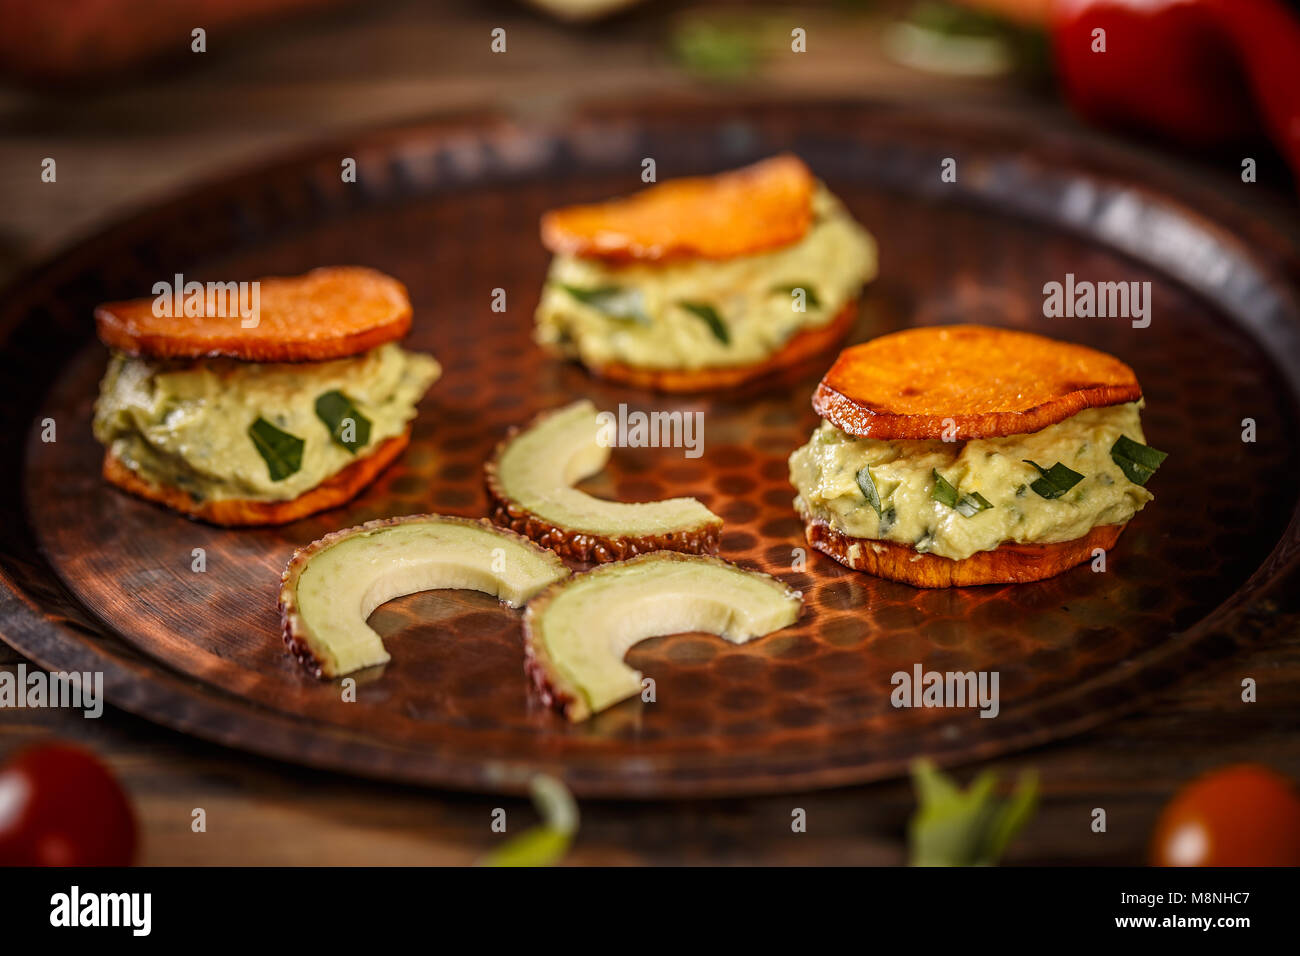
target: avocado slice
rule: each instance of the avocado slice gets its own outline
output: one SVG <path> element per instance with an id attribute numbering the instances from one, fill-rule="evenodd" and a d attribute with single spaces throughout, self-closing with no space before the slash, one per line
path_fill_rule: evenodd
<path id="1" fill-rule="evenodd" d="M 559 557 L 519 535 L 493 526 L 489 521 L 434 515 L 414 515 L 375 521 L 332 533 L 295 552 L 282 576 L 280 607 L 285 645 L 316 677 L 333 678 L 390 660 L 379 635 L 365 623 L 373 610 L 396 597 L 424 590 L 455 588 L 479 590 L 497 597 L 509 607 L 519 607 L 540 590 L 570 573 Z"/>
<path id="2" fill-rule="evenodd" d="M 738 645 L 789 625 L 798 618 L 802 605 L 801 595 L 771 575 L 745 570 L 721 559 L 663 551 L 603 565 L 550 586 L 529 603 L 524 616 L 526 666 L 543 698 L 572 721 L 581 721 L 641 691 L 642 674 L 622 661 L 628 650 L 639 641 L 655 636 L 694 631 L 710 632 Z"/>
<path id="3" fill-rule="evenodd" d="M 593 403 L 583 400 L 542 414 L 524 428 L 508 436 L 485 467 L 487 489 L 492 503 L 492 519 L 573 560 L 592 562 L 612 561 L 662 549 L 687 553 L 710 553 L 716 550 L 723 522 L 697 499 L 686 497 L 641 503 L 614 502 L 596 498 L 572 486 L 603 470 L 612 452 L 598 441 L 601 426 Z"/>

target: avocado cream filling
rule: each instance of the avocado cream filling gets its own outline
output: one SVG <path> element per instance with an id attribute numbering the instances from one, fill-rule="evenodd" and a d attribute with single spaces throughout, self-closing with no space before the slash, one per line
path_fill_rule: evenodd
<path id="1" fill-rule="evenodd" d="M 1009 542 L 1025 544 L 1065 542 L 1082 537 L 1095 527 L 1126 522 L 1153 497 L 1150 492 L 1127 478 L 1110 453 L 1120 435 L 1144 444 L 1139 402 L 1086 410 L 1035 433 L 961 442 L 855 439 L 824 420 L 806 444 L 790 455 L 790 480 L 798 492 L 795 509 L 849 536 L 905 543 L 922 552 L 960 560 Z M 1083 477 L 1057 497 L 1045 498 L 1033 488 L 1043 474 L 1028 461 L 1049 469 L 1058 463 Z"/>
<path id="2" fill-rule="evenodd" d="M 556 347 L 592 366 L 620 363 L 645 368 L 683 369 L 750 364 L 768 358 L 799 331 L 828 324 L 876 273 L 876 249 L 871 237 L 823 186 L 813 196 L 814 223 L 801 241 L 773 251 L 730 259 L 623 265 L 561 255 L 554 258 L 537 312 L 536 339 L 542 344 Z"/>
<path id="3" fill-rule="evenodd" d="M 155 484 L 180 488 L 199 500 L 232 498 L 273 501 L 294 499 L 402 432 L 416 413 L 415 406 L 442 371 L 432 356 L 409 352 L 392 342 L 351 358 L 321 362 L 291 363 L 251 363 L 225 359 L 162 361 L 113 353 L 95 406 L 94 435 L 126 465 Z M 261 418 L 267 425 L 257 426 L 272 436 L 281 431 L 295 448 L 301 440 L 301 463 L 290 473 L 277 477 L 275 469 L 249 431 Z M 331 407 L 344 409 L 348 418 L 359 418 L 344 441 L 321 416 Z M 318 408 L 320 396 L 330 396 Z"/>

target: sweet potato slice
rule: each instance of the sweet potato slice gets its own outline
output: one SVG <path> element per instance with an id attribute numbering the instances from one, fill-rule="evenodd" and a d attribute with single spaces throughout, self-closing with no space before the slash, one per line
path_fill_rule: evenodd
<path id="1" fill-rule="evenodd" d="M 833 528 L 824 521 L 803 515 L 807 540 L 812 547 L 851 569 L 922 588 L 943 588 L 1005 583 L 1026 583 L 1050 578 L 1091 559 L 1095 548 L 1108 550 L 1115 545 L 1125 524 L 1094 527 L 1085 536 L 1071 541 L 1047 544 L 1005 544 L 991 551 L 979 552 L 964 560 L 955 560 L 938 555 L 920 553 L 898 542 L 851 537 Z"/>
<path id="2" fill-rule="evenodd" d="M 353 462 L 315 487 L 296 498 L 284 501 L 265 501 L 249 499 L 198 500 L 179 487 L 159 485 L 144 478 L 109 451 L 103 460 L 102 475 L 107 481 L 138 497 L 161 504 L 196 519 L 223 526 L 255 526 L 284 524 L 345 503 L 357 495 L 407 448 L 411 431 L 406 432 L 384 441 L 369 454 Z"/>
<path id="3" fill-rule="evenodd" d="M 1024 332 L 975 325 L 911 328 L 844 350 L 822 380 L 813 396 L 813 410 L 843 431 L 862 438 L 915 440 L 948 438 L 961 441 L 1030 433 L 1065 420 L 1084 409 L 1136 401 L 1143 394 L 1132 369 L 1118 359 L 1093 349 Z M 945 420 L 953 425 L 945 435 Z"/>
<path id="4" fill-rule="evenodd" d="M 319 268 L 300 276 L 260 278 L 257 325 L 245 329 L 236 304 L 227 306 L 215 295 L 210 307 L 205 287 L 203 310 L 214 314 L 156 316 L 155 297 L 103 304 L 94 311 L 98 335 L 107 346 L 129 353 L 165 359 L 223 356 L 245 361 L 284 362 L 325 360 L 351 356 L 405 336 L 411 324 L 411 308 L 405 287 L 398 280 L 369 268 L 344 266 Z"/>
<path id="5" fill-rule="evenodd" d="M 812 221 L 811 202 L 816 182 L 805 164 L 793 155 L 780 155 L 741 169 L 712 176 L 671 180 L 626 197 L 595 204 L 568 207 L 546 213 L 541 220 L 542 243 L 553 253 L 620 262 L 660 262 L 685 259 L 724 259 L 753 254 L 795 243 L 805 235 Z"/>
<path id="6" fill-rule="evenodd" d="M 640 367 L 621 363 L 613 363 L 591 368 L 592 373 L 607 380 L 666 393 L 693 393 L 737 387 L 757 379 L 775 375 L 830 349 L 847 335 L 857 319 L 859 303 L 855 300 L 848 303 L 826 325 L 800 330 L 773 354 L 758 362 L 731 366 L 714 366 L 695 369 L 667 369 Z"/>

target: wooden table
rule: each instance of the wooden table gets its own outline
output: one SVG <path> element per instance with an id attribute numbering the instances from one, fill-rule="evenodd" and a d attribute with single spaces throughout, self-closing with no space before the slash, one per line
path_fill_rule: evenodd
<path id="1" fill-rule="evenodd" d="M 707 96 L 886 98 L 1003 114 L 1058 129 L 1077 125 L 1051 97 L 1000 80 L 974 81 L 928 76 L 894 65 L 879 53 L 880 16 L 832 7 L 798 12 L 815 56 L 773 56 L 745 86 L 710 84 L 685 76 L 664 52 L 664 13 L 641 9 L 605 25 L 574 30 L 506 4 L 403 2 L 337 12 L 211 46 L 203 62 L 175 61 L 136 81 L 59 96 L 0 89 L 0 178 L 7 198 L 0 212 L 0 279 L 128 208 L 280 149 L 349 128 L 422 117 L 439 111 L 490 108 L 560 114 L 595 86 L 604 97 L 691 92 Z M 506 807 L 514 829 L 533 816 L 525 801 L 421 791 L 299 769 L 211 746 L 111 709 L 95 722 L 65 711 L 0 711 L 0 754 L 52 734 L 81 742 L 108 759 L 132 795 L 143 825 L 142 862 L 149 864 L 456 864 L 470 862 L 501 839 L 490 830 L 492 809 Z M 1008 863 L 1141 863 L 1156 814 L 1175 788 L 1201 771 L 1236 761 L 1261 760 L 1300 779 L 1300 602 L 1297 596 L 1289 636 L 1089 734 L 993 763 L 1006 779 L 1031 766 L 1041 774 L 1042 807 L 1008 854 Z M 896 864 L 905 860 L 904 826 L 915 805 L 909 783 L 897 782 L 821 793 L 682 803 L 584 803 L 581 834 L 570 863 L 765 863 Z M 1295 202 L 1276 161 L 1263 154 L 1255 207 L 1261 217 L 1295 235 Z M 1239 157 L 1219 156 L 1192 163 L 1169 157 L 1170 174 L 1225 184 L 1238 182 Z M 508 28 L 509 54 L 490 56 L 487 36 L 494 25 Z M 40 161 L 48 155 L 58 161 L 58 183 L 39 182 Z M 1247 676 L 1259 682 L 1258 703 L 1242 703 L 1239 683 Z M 790 832 L 791 809 L 807 810 L 807 833 Z M 1089 829 L 1095 807 L 1107 810 L 1107 833 Z M 207 813 L 207 833 L 190 831 L 192 809 Z M 16 666 L 19 656 L 0 645 L 0 667 Z M 671 4 L 670 17 L 692 15 Z"/>

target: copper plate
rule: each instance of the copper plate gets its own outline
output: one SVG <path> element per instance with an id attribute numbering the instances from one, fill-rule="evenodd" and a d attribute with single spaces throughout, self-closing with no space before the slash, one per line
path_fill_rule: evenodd
<path id="1" fill-rule="evenodd" d="M 561 774 L 580 795 L 638 797 L 744 793 L 841 785 L 897 774 L 922 753 L 944 762 L 971 761 L 1074 733 L 1153 701 L 1174 682 L 1269 637 L 1275 596 L 1298 583 L 1300 328 L 1294 250 L 1225 203 L 1096 145 L 861 106 L 713 109 L 698 106 L 590 114 L 561 128 L 527 129 L 501 121 L 446 122 L 368 135 L 202 188 L 127 220 L 23 278 L 0 301 L 0 444 L 7 467 L 0 474 L 0 629 L 11 644 L 48 668 L 104 671 L 110 702 L 169 726 L 264 755 L 381 778 L 456 788 L 517 791 L 538 768 Z M 638 185 L 642 157 L 654 156 L 660 178 L 730 168 L 785 149 L 799 153 L 880 239 L 882 277 L 867 291 L 852 342 L 912 324 L 976 321 L 1039 331 L 1110 351 L 1135 368 L 1146 390 L 1148 437 L 1171 456 L 1151 484 L 1158 500 L 1131 523 L 1102 574 L 1083 567 L 1043 584 L 926 592 L 852 573 L 811 551 L 802 570 L 791 570 L 803 542 L 785 460 L 815 424 L 808 397 L 831 355 L 778 381 L 715 398 L 671 398 L 601 383 L 530 344 L 531 317 L 548 258 L 536 236 L 544 208 L 627 192 Z M 360 675 L 357 702 L 342 703 L 337 684 L 313 681 L 282 651 L 275 608 L 279 574 L 295 545 L 372 518 L 427 510 L 477 517 L 487 512 L 480 465 L 509 426 L 583 394 L 601 406 L 704 411 L 705 455 L 691 460 L 675 449 L 620 450 L 590 491 L 631 500 L 695 494 L 725 519 L 722 556 L 778 575 L 805 592 L 808 608 L 799 625 L 739 648 L 701 634 L 645 641 L 629 658 L 658 682 L 657 703 L 628 702 L 575 727 L 539 706 L 524 676 L 518 614 L 477 593 L 428 593 L 392 601 L 372 617 L 394 657 L 385 670 Z M 329 263 L 358 263 L 388 271 L 409 285 L 416 312 L 410 346 L 433 350 L 447 371 L 423 405 L 409 452 L 352 505 L 278 529 L 228 531 L 191 522 L 105 485 L 88 421 L 106 354 L 91 335 L 94 303 L 144 294 L 177 271 L 198 281 L 291 274 Z M 1154 321 L 1143 330 L 1121 319 L 1043 319 L 1042 286 L 1069 273 L 1080 279 L 1151 281 Z M 998 670 L 1002 712 L 892 708 L 890 675 L 919 663 L 927 670 Z M 340 182 L 340 156 L 357 158 L 359 182 Z M 940 182 L 940 162 L 958 158 L 958 182 Z M 1242 443 L 1242 418 L 1255 419 L 1258 442 Z M 206 573 L 191 571 L 194 548 L 206 549 Z M 496 288 L 507 290 L 507 312 L 490 309 Z M 56 421 L 57 441 L 41 441 L 44 419 Z"/>

